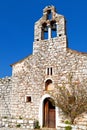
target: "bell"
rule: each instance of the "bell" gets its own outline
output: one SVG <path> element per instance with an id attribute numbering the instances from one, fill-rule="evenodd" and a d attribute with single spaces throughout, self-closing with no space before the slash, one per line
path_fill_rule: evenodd
<path id="1" fill-rule="evenodd" d="M 44 27 L 44 31 L 47 32 L 48 32 L 48 27 L 46 27 L 48 26 Z"/>
<path id="2" fill-rule="evenodd" d="M 52 30 L 56 31 L 56 25 L 55 22 L 52 26 Z"/>

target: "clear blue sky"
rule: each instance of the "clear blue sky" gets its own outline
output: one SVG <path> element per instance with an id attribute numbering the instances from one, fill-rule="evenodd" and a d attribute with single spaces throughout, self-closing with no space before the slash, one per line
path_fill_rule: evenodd
<path id="1" fill-rule="evenodd" d="M 86 52 L 87 54 L 87 0 L 0 0 L 0 77 L 11 76 L 12 71 L 10 65 L 11 64 L 18 61 L 31 54 L 32 52 L 33 43 L 34 39 L 34 24 L 42 15 L 42 11 L 45 6 L 50 5 L 54 5 L 56 8 L 59 14 L 60 14 L 64 15 L 67 21 L 67 31 L 69 48 L 74 49 L 72 50 L 77 50 L 81 52 Z"/>

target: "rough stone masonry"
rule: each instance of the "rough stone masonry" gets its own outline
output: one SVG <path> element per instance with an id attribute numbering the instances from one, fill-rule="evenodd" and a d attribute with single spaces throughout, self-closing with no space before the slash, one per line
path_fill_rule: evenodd
<path id="1" fill-rule="evenodd" d="M 34 36 L 33 49 L 33 54 L 11 65 L 12 67 L 12 76 L 1 79 L 0 80 L 0 117 L 6 119 L 3 122 L 10 120 L 7 124 L 7 126 L 16 126 L 17 124 L 22 124 L 23 127 L 26 127 L 33 128 L 33 126 L 29 124 L 28 120 L 30 120 L 31 124 L 37 120 L 39 121 L 39 125 L 42 127 L 44 126 L 49 127 L 55 127 L 57 128 L 59 123 L 61 123 L 65 117 L 64 116 L 61 111 L 58 107 L 53 108 L 52 105 L 48 106 L 46 106 L 46 102 L 50 103 L 49 98 L 51 98 L 49 94 L 48 93 L 49 90 L 55 90 L 56 85 L 64 83 L 68 82 L 67 81 L 67 76 L 69 73 L 73 73 L 73 78 L 75 81 L 78 77 L 80 81 L 83 81 L 87 79 L 87 53 L 83 53 L 72 50 L 68 48 L 68 42 L 66 32 L 66 21 L 63 15 L 57 14 L 56 10 L 54 6 L 47 6 L 43 11 L 43 15 L 35 24 Z M 47 124 L 45 120 L 50 120 L 47 122 L 50 122 L 51 118 L 50 114 L 46 114 L 46 108 L 47 110 L 49 106 L 49 111 L 52 109 L 55 114 L 52 122 L 54 122 L 53 126 L 50 126 L 53 124 Z M 18 123 L 18 119 L 23 120 Z M 13 118 L 15 121 L 12 123 Z"/>

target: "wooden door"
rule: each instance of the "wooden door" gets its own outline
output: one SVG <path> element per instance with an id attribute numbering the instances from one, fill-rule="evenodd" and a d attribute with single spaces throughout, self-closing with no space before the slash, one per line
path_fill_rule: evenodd
<path id="1" fill-rule="evenodd" d="M 49 112 L 49 125 L 47 125 L 51 128 L 55 128 L 55 110 L 54 109 L 50 109 Z"/>
<path id="2" fill-rule="evenodd" d="M 46 99 L 45 98 L 44 105 L 44 111 L 43 116 L 44 114 L 43 118 L 44 116 L 43 123 L 44 127 L 53 128 L 55 128 L 55 106 L 53 106 L 50 100 L 48 99 L 50 98 Z"/>

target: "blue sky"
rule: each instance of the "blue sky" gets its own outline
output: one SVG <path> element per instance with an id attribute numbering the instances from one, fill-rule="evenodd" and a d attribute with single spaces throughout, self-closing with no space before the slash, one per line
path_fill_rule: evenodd
<path id="1" fill-rule="evenodd" d="M 12 69 L 10 66 L 10 64 L 14 63 L 24 58 L 32 53 L 32 50 L 34 38 L 34 24 L 42 15 L 43 8 L 48 5 L 54 5 L 56 8 L 59 14 L 61 14 L 65 16 L 67 23 L 67 32 L 69 48 L 82 52 L 86 52 L 87 54 L 87 1 L 85 0 L 30 0 L 0 0 L 0 78 L 7 76 L 11 76 L 12 70 Z"/>

